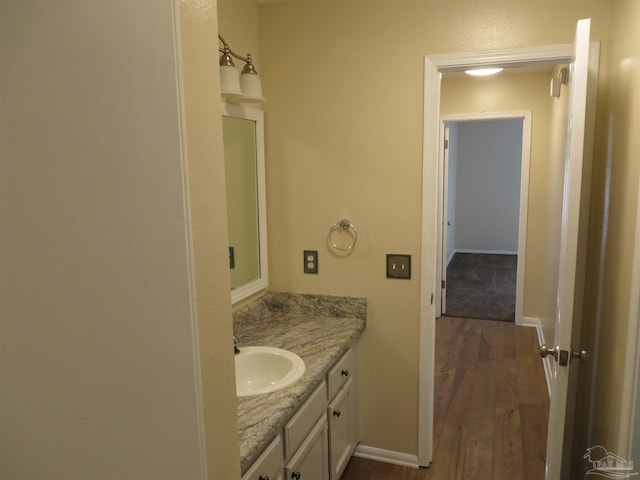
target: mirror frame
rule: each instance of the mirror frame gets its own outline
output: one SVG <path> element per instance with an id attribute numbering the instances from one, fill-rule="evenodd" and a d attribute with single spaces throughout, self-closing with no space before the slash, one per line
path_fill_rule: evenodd
<path id="1" fill-rule="evenodd" d="M 231 297 L 232 305 L 260 291 L 268 289 L 268 261 L 266 211 L 266 194 L 264 140 L 264 114 L 262 110 L 252 109 L 237 105 L 222 103 L 222 115 L 224 116 L 249 120 L 255 122 L 256 160 L 256 178 L 258 209 L 258 232 L 259 266 L 260 276 L 256 279 L 231 290 Z"/>

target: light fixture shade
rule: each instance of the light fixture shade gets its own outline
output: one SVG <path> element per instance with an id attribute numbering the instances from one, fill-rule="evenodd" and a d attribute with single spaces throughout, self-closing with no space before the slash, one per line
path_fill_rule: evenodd
<path id="1" fill-rule="evenodd" d="M 488 76 L 496 74 L 502 71 L 504 69 L 499 67 L 497 68 L 480 68 L 469 70 L 465 70 L 465 73 L 472 76 Z"/>
<path id="2" fill-rule="evenodd" d="M 238 97 L 243 95 L 238 74 L 234 66 L 228 65 L 220 65 L 221 95 L 227 97 Z"/>
<path id="3" fill-rule="evenodd" d="M 242 73 L 240 76 L 240 85 L 242 90 L 243 98 L 238 101 L 247 102 L 264 102 L 265 100 L 262 93 L 261 81 L 258 75 L 254 73 Z"/>

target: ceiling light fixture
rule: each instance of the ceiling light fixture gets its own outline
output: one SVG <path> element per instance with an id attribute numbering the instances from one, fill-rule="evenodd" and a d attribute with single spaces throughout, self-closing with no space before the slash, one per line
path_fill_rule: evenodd
<path id="1" fill-rule="evenodd" d="M 249 53 L 244 57 L 236 53 L 231 49 L 222 36 L 218 34 L 219 39 L 224 46 L 218 50 L 222 53 L 219 61 L 220 67 L 221 91 L 223 97 L 240 102 L 264 102 L 265 100 L 262 94 L 261 82 L 256 70 L 252 63 L 252 57 Z M 239 76 L 232 58 L 233 57 L 246 62 Z"/>
<path id="2" fill-rule="evenodd" d="M 504 69 L 502 68 L 480 68 L 482 69 L 478 69 L 466 70 L 465 73 L 472 76 L 488 76 L 496 74 L 502 71 Z"/>

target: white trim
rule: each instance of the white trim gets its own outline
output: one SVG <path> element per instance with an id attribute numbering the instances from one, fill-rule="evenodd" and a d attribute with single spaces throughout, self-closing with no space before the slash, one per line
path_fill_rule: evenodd
<path id="1" fill-rule="evenodd" d="M 455 250 L 447 257 L 446 265 L 448 266 L 456 253 L 459 251 Z"/>
<path id="2" fill-rule="evenodd" d="M 541 342 L 543 339 L 543 334 L 541 328 L 541 319 L 537 317 L 523 317 L 521 322 L 517 324 L 519 325 L 531 327 L 535 327 L 538 332 L 538 337 Z"/>
<path id="3" fill-rule="evenodd" d="M 528 223 L 529 178 L 530 174 L 531 150 L 532 126 L 532 112 L 528 110 L 528 114 L 523 119 L 521 175 L 519 217 L 518 250 L 517 266 L 515 316 L 516 321 L 521 321 L 524 313 L 524 298 L 525 276 L 527 227 Z"/>
<path id="4" fill-rule="evenodd" d="M 180 27 L 180 1 L 173 0 L 172 18 L 173 24 L 173 40 L 177 95 L 176 99 L 179 115 L 179 133 L 181 178 L 183 186 L 183 204 L 185 223 L 186 254 L 188 261 L 188 279 L 189 301 L 194 378 L 195 402 L 200 468 L 200 478 L 204 480 L 208 479 L 208 470 L 206 444 L 204 406 L 204 399 L 202 387 L 202 375 L 200 359 L 199 322 L 198 316 L 195 274 L 195 265 L 193 247 L 194 242 L 191 215 L 188 160 L 186 141 L 186 120 L 183 79 L 181 34 Z"/>
<path id="5" fill-rule="evenodd" d="M 536 328 L 538 340 L 539 345 L 545 345 L 546 343 L 543 330 L 541 324 L 541 319 L 536 317 L 523 317 L 520 325 L 534 327 Z M 549 357 L 542 359 L 546 382 L 547 384 L 547 390 L 550 397 L 551 391 L 551 380 L 552 370 L 551 357 L 547 356 Z"/>
<path id="6" fill-rule="evenodd" d="M 226 103 L 222 103 L 222 115 L 237 118 L 241 118 L 254 121 L 256 125 L 255 131 L 256 139 L 256 177 L 258 208 L 258 227 L 259 249 L 260 277 L 231 291 L 231 300 L 234 304 L 256 293 L 268 289 L 268 267 L 267 236 L 266 201 L 264 122 L 264 112 L 260 110 Z"/>
<path id="7" fill-rule="evenodd" d="M 450 222 L 449 223 L 450 214 L 449 210 L 450 164 L 451 159 L 450 150 L 450 127 L 445 123 L 441 125 L 442 130 L 441 137 L 443 142 L 441 152 L 443 162 L 442 167 L 442 174 L 443 180 L 442 184 L 441 211 L 440 221 L 439 225 L 441 230 L 439 237 L 439 264 L 437 268 L 438 272 L 436 283 L 441 285 L 440 293 L 436 310 L 436 316 L 446 314 L 447 296 L 447 282 L 446 284 L 448 262 L 442 261 L 447 254 L 449 243 L 448 235 Z M 457 189 L 453 188 L 453 194 L 457 197 Z M 455 233 L 453 237 L 454 251 L 455 249 Z M 455 160 L 457 172 L 457 153 Z M 455 224 L 455 213 L 454 215 L 454 226 Z M 457 129 L 456 131 L 456 141 L 457 139 Z"/>
<path id="8" fill-rule="evenodd" d="M 438 233 L 435 227 L 438 217 L 438 197 L 441 187 L 437 181 L 439 173 L 439 150 L 440 146 L 439 131 L 441 71 L 450 69 L 480 66 L 489 64 L 515 66 L 523 66 L 533 63 L 568 63 L 573 55 L 573 44 L 505 50 L 425 56 L 424 73 L 424 125 L 423 141 L 421 259 L 419 376 L 418 427 L 418 464 L 425 466 L 431 463 L 433 456 L 433 413 L 435 325 L 435 309 L 433 299 L 437 290 L 436 280 Z"/>
<path id="9" fill-rule="evenodd" d="M 427 467 L 433 460 L 433 432 L 435 345 L 435 315 L 434 298 L 438 287 L 436 283 L 437 259 L 436 245 L 438 245 L 437 230 L 433 228 L 437 218 L 437 198 L 439 187 L 437 183 L 439 144 L 438 134 L 439 122 L 440 85 L 441 75 L 438 71 L 438 65 L 425 56 L 424 75 L 425 90 L 424 97 L 424 123 L 423 146 L 421 252 L 419 354 L 418 427 L 418 464 Z"/>
<path id="10" fill-rule="evenodd" d="M 468 67 L 484 66 L 490 64 L 499 64 L 504 66 L 517 67 L 529 66 L 542 63 L 568 63 L 573 55 L 573 43 L 565 44 L 531 47 L 515 49 L 445 54 L 430 55 L 426 58 L 437 70 L 458 69 Z"/>
<path id="11" fill-rule="evenodd" d="M 507 255 L 517 255 L 520 253 L 517 251 L 513 251 L 491 250 L 486 250 L 466 249 L 456 249 L 454 253 L 461 253 L 480 254 L 484 254 Z"/>
<path id="12" fill-rule="evenodd" d="M 582 193 L 587 96 L 587 89 L 589 73 L 590 31 L 590 19 L 577 21 L 575 41 L 575 54 L 570 66 L 568 107 L 569 121 L 567 130 L 562 203 L 562 223 L 560 231 L 560 250 L 553 346 L 569 351 L 572 347 L 576 293 L 580 291 L 576 279 L 578 255 L 580 208 Z M 571 369 L 563 367 L 559 362 L 555 361 L 552 368 L 552 388 L 549 406 L 546 458 L 546 480 L 554 480 L 561 477 L 563 454 L 571 439 L 572 428 L 565 430 L 566 419 L 574 414 L 576 390 L 570 384 Z M 580 327 L 580 318 L 575 318 L 576 327 Z"/>
<path id="13" fill-rule="evenodd" d="M 353 456 L 402 466 L 414 468 L 419 468 L 417 456 L 405 453 L 382 449 L 359 444 L 354 451 Z"/>

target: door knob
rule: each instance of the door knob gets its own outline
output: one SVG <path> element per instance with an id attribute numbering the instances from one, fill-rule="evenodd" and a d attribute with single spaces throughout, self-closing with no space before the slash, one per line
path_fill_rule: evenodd
<path id="1" fill-rule="evenodd" d="M 550 353 L 557 361 L 558 357 L 559 347 L 549 348 L 544 344 L 539 347 L 539 351 L 541 358 L 546 358 Z"/>
<path id="2" fill-rule="evenodd" d="M 572 359 L 577 359 L 582 363 L 587 363 L 590 359 L 591 358 L 588 352 L 584 350 L 578 351 L 576 351 L 572 350 L 571 355 Z"/>
<path id="3" fill-rule="evenodd" d="M 545 345 L 541 345 L 539 348 L 540 357 L 545 358 L 549 355 L 551 355 L 559 362 L 561 366 L 567 366 L 569 362 L 569 351 L 565 350 L 561 350 L 559 346 L 557 346 L 550 348 Z M 577 351 L 571 349 L 571 359 L 578 359 L 581 363 L 585 363 L 589 361 L 590 357 L 587 351 L 583 350 Z"/>

